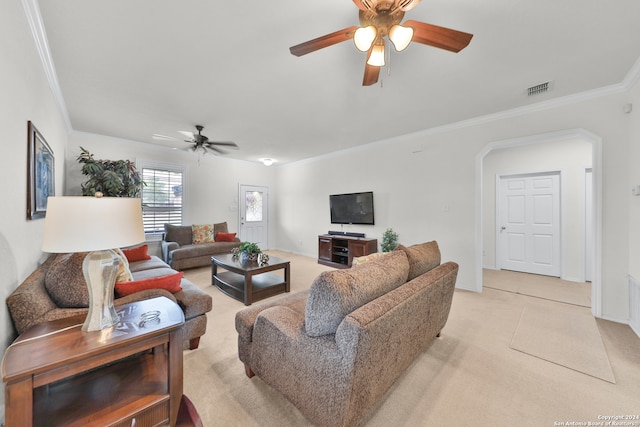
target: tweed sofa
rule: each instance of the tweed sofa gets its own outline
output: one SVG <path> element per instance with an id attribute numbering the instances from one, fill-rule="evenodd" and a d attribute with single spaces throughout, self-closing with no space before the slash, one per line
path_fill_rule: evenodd
<path id="1" fill-rule="evenodd" d="M 180 226 L 165 224 L 165 230 L 161 244 L 162 255 L 165 262 L 172 268 L 179 270 L 196 267 L 211 265 L 211 258 L 213 255 L 231 252 L 233 248 L 239 247 L 241 243 L 239 239 L 235 238 L 233 242 L 222 242 L 218 241 L 206 243 L 193 244 L 192 225 Z M 219 232 L 227 233 L 228 228 L 226 222 L 213 224 L 213 237 L 215 238 Z"/>
<path id="2" fill-rule="evenodd" d="M 352 269 L 323 272 L 314 281 L 309 291 L 301 292 L 244 309 L 236 314 L 239 358 L 245 365 L 245 372 L 250 377 L 256 375 L 287 398 L 313 423 L 320 426 L 354 426 L 372 408 L 397 379 L 440 333 L 447 321 L 459 266 L 451 261 L 440 265 L 440 252 L 436 242 L 428 242 L 373 257 L 365 257 L 369 262 L 358 262 Z"/>
<path id="3" fill-rule="evenodd" d="M 53 254 L 9 295 L 6 302 L 16 329 L 19 335 L 34 325 L 62 318 L 86 314 L 88 310 L 88 297 L 82 271 L 82 261 L 85 254 Z M 178 304 L 183 310 L 185 317 L 185 323 L 183 327 L 185 342 L 185 348 L 194 349 L 198 347 L 200 338 L 206 331 L 207 320 L 206 315 L 212 308 L 212 297 L 184 277 L 180 281 L 181 291 L 172 293 L 164 289 L 150 289 L 139 291 L 129 295 L 114 299 L 114 306 L 161 296 L 165 296 Z M 159 258 L 151 255 L 148 259 L 128 263 L 133 280 L 140 280 L 164 277 L 177 273 Z M 51 283 L 55 272 L 56 272 L 55 283 Z"/>

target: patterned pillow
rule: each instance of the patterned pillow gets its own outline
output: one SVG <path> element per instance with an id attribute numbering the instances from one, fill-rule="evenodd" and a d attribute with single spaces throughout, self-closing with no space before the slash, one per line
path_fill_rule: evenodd
<path id="1" fill-rule="evenodd" d="M 352 266 L 360 265 L 377 259 L 385 255 L 391 253 L 389 252 L 377 252 L 364 256 L 358 257 L 354 257 L 352 260 Z"/>
<path id="2" fill-rule="evenodd" d="M 63 308 L 85 308 L 89 306 L 89 294 L 82 267 L 87 252 L 79 252 L 81 253 L 58 254 L 46 274 L 44 283 L 47 291 L 57 306 Z"/>
<path id="3" fill-rule="evenodd" d="M 405 252 L 397 251 L 375 261 L 366 263 L 356 268 L 323 272 L 314 281 L 311 287 L 305 311 L 305 325 L 306 333 L 310 336 L 321 336 L 335 333 L 345 316 L 360 307 L 405 283 L 409 272 L 409 265 Z"/>
<path id="4" fill-rule="evenodd" d="M 214 228 L 213 224 L 209 224 L 197 225 L 193 224 L 192 227 L 192 240 L 193 244 L 211 243 L 214 242 Z"/>
<path id="5" fill-rule="evenodd" d="M 409 281 L 423 274 L 440 265 L 441 260 L 441 256 L 438 245 L 436 241 L 433 241 L 406 247 L 402 245 L 398 245 L 394 251 L 401 251 L 405 252 L 409 261 L 410 270 L 408 279 Z"/>

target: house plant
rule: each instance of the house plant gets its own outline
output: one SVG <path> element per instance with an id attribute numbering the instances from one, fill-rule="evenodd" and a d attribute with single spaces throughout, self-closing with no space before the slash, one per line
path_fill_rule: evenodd
<path id="1" fill-rule="evenodd" d="M 259 256 L 262 252 L 258 245 L 256 243 L 248 242 L 242 242 L 238 248 L 234 248 L 232 251 L 234 255 L 239 257 L 241 262 L 250 262 L 257 261 Z"/>
<path id="2" fill-rule="evenodd" d="M 393 250 L 397 247 L 398 243 L 398 233 L 394 232 L 392 228 L 387 228 L 383 234 L 383 237 L 381 245 L 382 252 L 389 252 Z"/>
<path id="3" fill-rule="evenodd" d="M 87 181 L 81 184 L 82 196 L 94 196 L 96 192 L 100 192 L 107 197 L 140 197 L 142 185 L 145 185 L 134 163 L 128 160 L 96 160 L 91 152 L 80 146 L 81 152 L 77 157 L 77 161 L 82 164 L 82 174 L 88 176 Z"/>

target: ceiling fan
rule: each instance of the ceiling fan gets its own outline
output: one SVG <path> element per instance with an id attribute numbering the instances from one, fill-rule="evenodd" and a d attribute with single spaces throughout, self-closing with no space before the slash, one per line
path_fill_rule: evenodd
<path id="1" fill-rule="evenodd" d="M 227 149 L 239 149 L 238 145 L 234 142 L 228 141 L 210 141 L 208 137 L 202 134 L 204 127 L 200 125 L 196 125 L 197 134 L 187 131 L 178 131 L 182 134 L 191 139 L 184 141 L 194 145 L 185 149 L 187 150 L 195 152 L 199 150 L 206 154 L 210 150 L 223 155 L 228 153 L 219 147 Z M 162 140 L 178 140 L 175 138 L 158 134 L 154 134 L 152 138 Z"/>
<path id="2" fill-rule="evenodd" d="M 301 56 L 332 45 L 348 40 L 353 39 L 358 49 L 367 53 L 363 82 L 363 86 L 368 86 L 378 82 L 380 67 L 385 65 L 384 59 L 385 53 L 385 36 L 391 41 L 397 51 L 403 51 L 411 41 L 451 51 L 458 52 L 466 47 L 473 36 L 472 34 L 412 20 L 405 21 L 403 25 L 399 25 L 407 11 L 419 4 L 420 0 L 352 0 L 359 9 L 360 27 L 356 26 L 349 27 L 311 40 L 297 45 L 290 48 L 290 52 L 296 56 Z"/>

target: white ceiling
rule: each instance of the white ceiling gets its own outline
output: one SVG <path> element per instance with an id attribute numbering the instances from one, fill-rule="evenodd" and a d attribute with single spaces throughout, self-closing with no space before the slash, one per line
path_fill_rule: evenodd
<path id="1" fill-rule="evenodd" d="M 404 17 L 475 34 L 469 46 L 458 54 L 414 43 L 401 53 L 391 52 L 390 66 L 382 69 L 378 85 L 361 87 L 366 53 L 357 51 L 351 40 L 301 57 L 290 55 L 288 47 L 358 23 L 358 10 L 351 0 L 218 1 L 214 0 L 38 0 L 55 68 L 73 130 L 168 146 L 188 147 L 177 130 L 193 130 L 197 123 L 205 126 L 203 133 L 213 140 L 234 140 L 241 148 L 226 156 L 255 162 L 267 156 L 285 163 L 556 98 L 621 83 L 640 55 L 640 2 L 636 0 L 535 0 L 424 0 Z M 527 98 L 527 87 L 552 80 L 551 92 Z M 151 139 L 154 133 L 177 137 L 179 142 L 164 142 Z"/>

